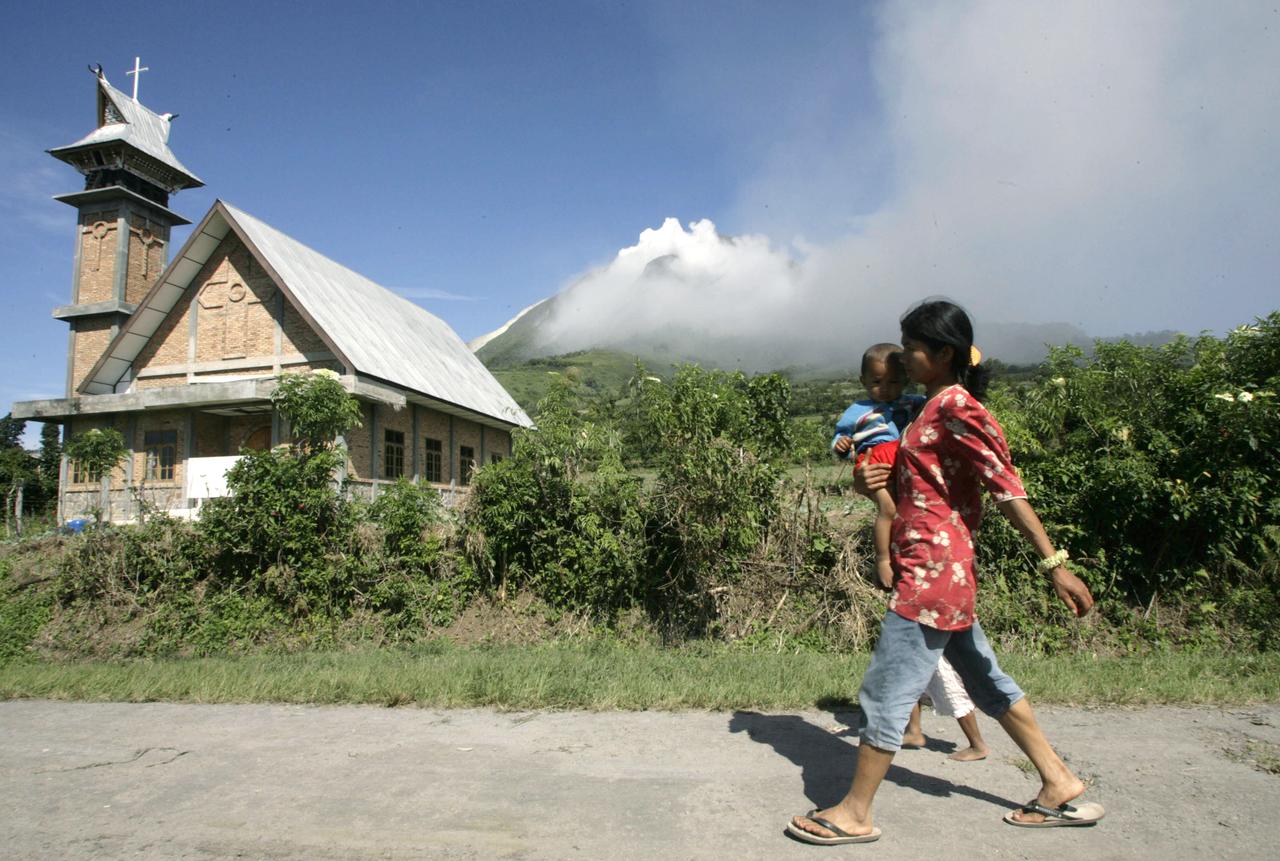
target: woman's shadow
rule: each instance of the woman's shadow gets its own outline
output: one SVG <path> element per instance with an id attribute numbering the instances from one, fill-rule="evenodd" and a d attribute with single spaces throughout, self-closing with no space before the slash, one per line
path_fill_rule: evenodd
<path id="1" fill-rule="evenodd" d="M 771 746 L 776 752 L 800 767 L 806 796 L 816 808 L 827 808 L 842 799 L 849 788 L 856 766 L 858 748 L 846 738 L 856 735 L 859 712 L 829 708 L 834 717 L 850 729 L 833 733 L 796 715 L 768 715 L 746 711 L 735 711 L 729 722 L 729 732 L 744 732 L 754 741 Z M 1006 809 L 1018 807 L 1018 803 L 984 791 L 925 774 L 894 764 L 885 777 L 889 782 L 932 796 L 943 797 L 955 794 L 982 800 Z M 935 743 L 925 748 L 944 750 L 949 743 Z"/>

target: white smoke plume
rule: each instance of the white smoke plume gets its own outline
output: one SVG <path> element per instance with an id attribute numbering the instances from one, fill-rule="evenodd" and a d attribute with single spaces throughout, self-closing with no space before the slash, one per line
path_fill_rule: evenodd
<path id="1" fill-rule="evenodd" d="M 880 119 L 874 127 L 837 113 L 819 122 L 783 117 L 776 126 L 790 129 L 741 185 L 738 205 L 726 216 L 743 234 L 725 238 L 705 219 L 683 228 L 672 218 L 564 291 L 545 332 L 566 350 L 683 332 L 713 340 L 726 337 L 814 354 L 896 335 L 896 319 L 911 302 L 928 295 L 945 294 L 966 304 L 980 326 L 1003 322 L 1064 322 L 1098 335 L 1164 328 L 1221 330 L 1280 307 L 1274 285 L 1280 262 L 1276 200 L 1280 200 L 1280 161 L 1274 154 L 1280 126 L 1280 16 L 1273 4 L 982 2 L 893 3 L 880 8 L 870 61 Z M 885 152 L 882 196 L 866 215 L 843 209 L 822 188 L 846 189 L 866 178 L 868 152 Z M 831 65 L 831 75 L 854 74 L 863 64 Z"/>
<path id="2" fill-rule="evenodd" d="M 543 328 L 547 340 L 571 350 L 603 343 L 660 339 L 670 334 L 671 325 L 745 336 L 762 336 L 798 297 L 801 268 L 785 252 L 772 247 L 767 237 L 757 235 L 722 237 L 710 220 L 694 221 L 687 230 L 674 218 L 667 218 L 660 228 L 643 230 L 636 245 L 621 250 L 609 264 L 582 277 L 559 297 L 555 314 Z"/>

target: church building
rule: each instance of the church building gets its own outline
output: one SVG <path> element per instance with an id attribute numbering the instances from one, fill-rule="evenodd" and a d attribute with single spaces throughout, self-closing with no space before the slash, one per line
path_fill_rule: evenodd
<path id="1" fill-rule="evenodd" d="M 65 398 L 15 403 L 13 417 L 62 424 L 65 438 L 94 427 L 115 427 L 124 437 L 130 455 L 111 476 L 95 476 L 64 460 L 59 493 L 60 522 L 103 508 L 113 521 L 135 520 L 143 507 L 183 516 L 194 514 L 203 499 L 225 494 L 225 471 L 243 449 L 265 449 L 288 440 L 270 399 L 280 374 L 331 371 L 362 405 L 362 425 L 346 437 L 348 489 L 372 497 L 380 486 L 403 477 L 432 484 L 447 494 L 468 484 L 475 468 L 509 455 L 512 429 L 531 426 L 530 419 L 449 326 L 432 314 L 226 202 L 216 201 L 170 261 L 170 229 L 191 223 L 169 208 L 169 195 L 204 184 L 169 150 L 170 114 L 157 115 L 112 85 L 97 71 L 97 128 L 78 142 L 48 151 L 85 175 L 84 190 L 55 198 L 78 210 L 72 301 L 52 312 L 70 325 Z"/>

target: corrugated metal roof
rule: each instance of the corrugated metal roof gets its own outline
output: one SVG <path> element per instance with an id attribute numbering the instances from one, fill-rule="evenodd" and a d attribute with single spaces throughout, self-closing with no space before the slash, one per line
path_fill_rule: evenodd
<path id="1" fill-rule="evenodd" d="M 274 272 L 302 310 L 355 366 L 356 371 L 520 426 L 532 425 L 526 414 L 448 324 L 417 305 L 332 260 L 257 219 L 223 202 L 232 222 Z"/>
<path id="2" fill-rule="evenodd" d="M 218 200 L 91 371 L 81 390 L 90 394 L 112 392 L 128 367 L 188 290 L 194 278 L 229 231 L 234 229 L 277 280 L 282 290 L 356 372 L 515 426 L 531 427 L 528 416 L 446 323 L 423 309 L 240 210 Z"/>
<path id="3" fill-rule="evenodd" d="M 190 180 L 185 187 L 196 187 L 205 184 L 183 165 L 168 147 L 170 128 L 169 115 L 159 116 L 110 84 L 104 76 L 98 76 L 98 82 L 102 96 L 112 104 L 124 122 L 104 124 L 77 142 L 49 151 L 54 154 L 90 145 L 120 141 L 128 144 L 161 162 Z"/>

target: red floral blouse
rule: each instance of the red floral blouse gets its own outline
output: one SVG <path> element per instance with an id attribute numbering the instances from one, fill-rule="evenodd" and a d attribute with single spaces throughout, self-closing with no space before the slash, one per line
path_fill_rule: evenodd
<path id="1" fill-rule="evenodd" d="M 926 402 L 903 436 L 894 468 L 897 514 L 893 523 L 890 552 L 897 579 L 889 607 L 900 616 L 940 630 L 962 630 L 973 626 L 976 590 L 973 535 L 981 520 L 981 490 L 985 487 L 998 502 L 1027 496 L 1013 465 L 1002 430 L 990 413 L 960 385 L 947 387 Z"/>

